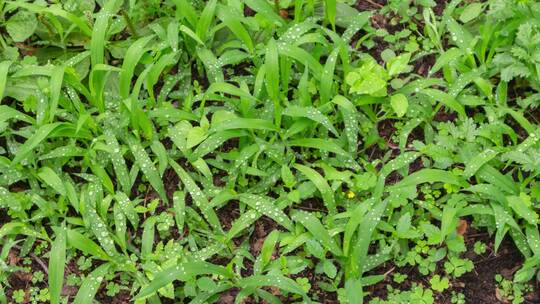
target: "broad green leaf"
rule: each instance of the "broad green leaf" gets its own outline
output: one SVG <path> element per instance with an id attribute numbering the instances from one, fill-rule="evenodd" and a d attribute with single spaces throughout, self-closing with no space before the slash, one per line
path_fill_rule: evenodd
<path id="1" fill-rule="evenodd" d="M 176 226 L 177 224 L 178 231 L 182 232 L 184 231 L 185 213 L 185 193 L 182 191 L 176 191 L 173 195 L 173 206 L 175 218 Z"/>
<path id="2" fill-rule="evenodd" d="M 155 230 L 155 226 L 157 218 L 154 216 L 150 216 L 152 217 L 147 218 L 143 225 L 143 227 L 141 239 L 141 254 L 144 258 L 145 257 L 152 253 L 153 247 L 155 240 L 154 241 Z"/>
<path id="3" fill-rule="evenodd" d="M 79 17 L 71 13 L 64 10 L 59 6 L 44 6 L 37 4 L 18 1 L 5 1 L 13 6 L 18 7 L 24 8 L 32 12 L 40 14 L 45 14 L 49 13 L 55 16 L 61 17 L 70 21 L 80 29 L 86 36 L 92 36 L 92 31 L 88 24 L 86 20 L 83 16 Z"/>
<path id="4" fill-rule="evenodd" d="M 450 34 L 450 41 L 456 45 L 460 48 L 469 52 L 474 46 L 473 42 L 473 38 L 470 32 L 452 18 L 449 18 L 446 23 L 448 30 Z"/>
<path id="5" fill-rule="evenodd" d="M 380 174 L 385 177 L 389 175 L 392 172 L 400 169 L 410 164 L 417 159 L 420 155 L 420 153 L 416 152 L 406 152 L 399 155 L 395 158 L 391 160 L 386 164 L 384 165 L 380 171 Z"/>
<path id="6" fill-rule="evenodd" d="M 3 123 L 8 120 L 13 119 L 20 120 L 26 122 L 30 124 L 34 124 L 35 120 L 29 116 L 10 107 L 5 105 L 0 105 L 0 123 Z"/>
<path id="7" fill-rule="evenodd" d="M 452 64 L 456 61 L 462 56 L 463 52 L 463 51 L 457 48 L 454 47 L 447 50 L 437 58 L 435 63 L 431 68 L 429 72 L 430 75 L 432 75 L 444 67 Z"/>
<path id="8" fill-rule="evenodd" d="M 409 212 L 407 212 L 400 217 L 396 226 L 396 230 L 398 237 L 404 238 L 408 238 L 407 232 L 408 234 L 411 224 L 411 216 Z"/>
<path id="9" fill-rule="evenodd" d="M 85 218 L 90 229 L 91 230 L 101 246 L 108 256 L 113 256 L 118 255 L 112 239 L 106 223 L 100 216 L 96 211 L 94 205 L 93 207 L 87 198 L 85 206 L 86 211 Z"/>
<path id="10" fill-rule="evenodd" d="M 402 94 L 398 93 L 399 94 L 395 94 L 390 97 L 390 102 L 392 107 L 394 111 L 398 117 L 402 117 L 406 114 L 408 107 L 408 101 L 406 96 Z"/>
<path id="11" fill-rule="evenodd" d="M 307 66 L 312 72 L 314 77 L 318 80 L 322 74 L 323 76 L 323 68 L 321 64 L 309 53 L 305 50 L 299 47 L 292 45 L 286 44 L 278 45 L 278 49 L 280 54 L 288 57 L 297 61 L 302 64 Z"/>
<path id="12" fill-rule="evenodd" d="M 190 157 L 193 160 L 204 157 L 207 154 L 212 152 L 221 145 L 228 140 L 235 137 L 241 137 L 246 135 L 245 131 L 241 130 L 226 130 L 215 133 L 211 135 L 198 146 Z"/>
<path id="13" fill-rule="evenodd" d="M 16 42 L 22 42 L 28 38 L 33 35 L 38 25 L 38 21 L 35 14 L 32 12 L 24 10 L 20 10 L 9 18 L 5 24 L 5 28 L 12 39 Z"/>
<path id="14" fill-rule="evenodd" d="M 459 17 L 460 22 L 466 23 L 474 19 L 479 16 L 482 12 L 484 7 L 483 3 L 476 2 L 474 3 L 468 4 L 462 12 Z"/>
<path id="15" fill-rule="evenodd" d="M 224 77 L 220 62 L 219 62 L 214 53 L 210 50 L 206 48 L 198 48 L 197 55 L 204 65 L 206 69 L 206 73 L 208 74 L 208 78 L 212 84 L 219 83 L 224 83 Z"/>
<path id="16" fill-rule="evenodd" d="M 354 105 L 346 98 L 338 94 L 332 101 L 334 103 L 340 106 L 340 108 L 345 126 L 345 134 L 348 140 L 349 148 L 349 152 L 354 154 L 357 150 L 358 144 L 359 124 L 357 111 Z"/>
<path id="17" fill-rule="evenodd" d="M 325 5 L 326 16 L 328 20 L 332 26 L 332 27 L 335 31 L 336 15 L 336 0 L 326 0 L 324 1 Z"/>
<path id="18" fill-rule="evenodd" d="M 341 48 L 335 48 L 329 56 L 324 66 L 323 75 L 320 76 L 321 81 L 320 90 L 319 88 L 321 103 L 324 104 L 329 101 L 332 94 L 332 88 L 334 84 L 334 77 L 336 62 Z"/>
<path id="19" fill-rule="evenodd" d="M 386 65 L 387 67 L 389 77 L 390 76 L 392 76 L 400 74 L 406 72 L 409 68 L 408 64 L 411 57 L 411 53 L 404 53 L 389 60 Z"/>

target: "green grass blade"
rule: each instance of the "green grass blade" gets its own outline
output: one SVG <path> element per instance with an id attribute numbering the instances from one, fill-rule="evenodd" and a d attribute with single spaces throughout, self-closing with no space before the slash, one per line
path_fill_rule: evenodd
<path id="1" fill-rule="evenodd" d="M 212 83 L 220 83 L 224 82 L 224 77 L 220 62 L 218 60 L 212 51 L 206 48 L 199 48 L 197 52 L 198 57 L 205 66 L 209 81 Z"/>
<path id="2" fill-rule="evenodd" d="M 128 140 L 128 144 L 137 164 L 148 180 L 152 186 L 157 192 L 161 198 L 165 202 L 169 202 L 168 201 L 163 183 L 158 171 L 150 158 L 139 142 L 134 138 L 130 137 Z"/>
<path id="3" fill-rule="evenodd" d="M 93 271 L 84 279 L 80 288 L 72 304 L 91 304 L 94 302 L 94 298 L 105 276 L 109 271 L 111 265 L 107 263 L 100 266 Z"/>
<path id="4" fill-rule="evenodd" d="M 63 183 L 61 178 L 57 175 L 55 171 L 48 167 L 43 167 L 38 171 L 38 176 L 48 185 L 61 195 L 64 196 L 66 195 L 66 191 Z"/>
<path id="5" fill-rule="evenodd" d="M 299 47 L 293 45 L 285 44 L 278 47 L 280 54 L 281 54 L 297 61 L 302 64 L 307 65 L 312 72 L 314 77 L 317 79 L 320 79 L 320 76 L 323 75 L 323 68 L 321 64 L 309 53 L 305 50 Z"/>
<path id="6" fill-rule="evenodd" d="M 468 179 L 469 178 L 473 176 L 483 165 L 487 163 L 492 159 L 500 153 L 492 149 L 487 149 L 474 156 L 471 160 L 466 163 L 466 167 L 463 173 L 463 176 Z"/>
<path id="7" fill-rule="evenodd" d="M 61 125 L 58 123 L 54 123 L 48 124 L 42 126 L 18 149 L 17 154 L 12 161 L 12 166 L 18 163 L 27 157 L 30 152 L 35 148 L 45 139 L 51 134 L 55 129 Z"/>
<path id="8" fill-rule="evenodd" d="M 51 76 L 50 83 L 50 101 L 49 118 L 49 122 L 53 122 L 60 97 L 65 68 L 62 66 L 56 66 L 53 71 Z"/>
<path id="9" fill-rule="evenodd" d="M 332 88 L 334 84 L 334 76 L 337 59 L 341 48 L 335 48 L 332 52 L 328 57 L 324 67 L 323 73 L 320 78 L 321 79 L 320 83 L 320 98 L 322 104 L 326 104 L 330 100 L 332 93 Z"/>
<path id="10" fill-rule="evenodd" d="M 100 259 L 103 260 L 109 260 L 109 257 L 102 248 L 89 238 L 82 234 L 74 230 L 69 229 L 71 230 L 67 230 L 67 242 L 69 246 L 77 249 L 85 253 Z"/>
<path id="11" fill-rule="evenodd" d="M 8 76 L 8 72 L 10 67 L 12 63 L 11 61 L 2 61 L 0 64 L 0 104 L 3 98 L 7 80 Z"/>
<path id="12" fill-rule="evenodd" d="M 266 47 L 265 60 L 264 66 L 265 68 L 266 89 L 269 96 L 275 103 L 279 102 L 280 93 L 279 82 L 280 82 L 279 77 L 280 73 L 279 68 L 279 55 L 277 45 L 274 39 L 270 39 Z"/>
<path id="13" fill-rule="evenodd" d="M 105 135 L 105 140 L 110 149 L 109 153 L 115 172 L 116 177 L 121 186 L 122 191 L 128 194 L 131 190 L 131 182 L 129 174 L 125 160 L 122 154 L 121 148 L 114 134 L 110 129 L 106 128 L 104 131 Z"/>
<path id="14" fill-rule="evenodd" d="M 210 26 L 213 22 L 217 5 L 217 0 L 211 0 L 206 3 L 197 23 L 196 29 L 196 33 L 198 37 L 199 37 L 201 41 L 205 42 L 208 34 L 210 30 Z"/>
<path id="15" fill-rule="evenodd" d="M 304 297 L 306 303 L 311 303 L 310 299 L 309 299 L 304 291 L 300 285 L 291 279 L 280 275 L 257 275 L 244 278 L 238 281 L 238 285 L 242 288 L 258 288 L 268 286 L 274 286 L 279 288 L 285 291 L 300 295 Z"/>
<path id="16" fill-rule="evenodd" d="M 229 7 L 224 5 L 218 5 L 217 14 L 218 18 L 230 29 L 233 34 L 245 44 L 249 51 L 249 52 L 253 52 L 254 46 L 249 33 L 240 21 L 245 17 L 239 14 L 235 11 Z"/>
<path id="17" fill-rule="evenodd" d="M 232 276 L 232 273 L 224 267 L 215 265 L 205 262 L 196 262 L 192 261 L 190 262 L 186 262 L 166 269 L 157 274 L 152 282 L 146 286 L 144 286 L 134 299 L 142 299 L 148 297 L 157 292 L 159 289 L 176 280 L 185 281 L 199 275 L 209 274 L 210 275 L 220 275 L 227 278 Z"/>
<path id="18" fill-rule="evenodd" d="M 401 181 L 388 189 L 389 192 L 392 189 L 404 187 L 415 186 L 424 183 L 428 183 L 441 182 L 450 184 L 455 185 L 463 185 L 464 181 L 458 176 L 451 172 L 446 171 L 437 169 L 422 169 L 406 177 Z"/>
<path id="19" fill-rule="evenodd" d="M 335 31 L 336 15 L 336 0 L 326 0 L 324 1 L 325 7 L 326 17 L 332 26 L 332 27 Z"/>
<path id="20" fill-rule="evenodd" d="M 183 233 L 184 229 L 185 217 L 185 208 L 186 210 L 185 201 L 185 193 L 182 191 L 176 191 L 173 195 L 173 207 L 175 218 L 176 225 L 179 232 Z"/>
<path id="21" fill-rule="evenodd" d="M 314 215 L 308 212 L 304 211 L 300 211 L 296 210 L 292 215 L 292 219 L 297 222 L 303 225 L 313 236 L 313 237 L 329 250 L 336 256 L 342 256 L 343 253 L 337 244 L 328 231 Z"/>
<path id="22" fill-rule="evenodd" d="M 62 9 L 58 6 L 51 6 L 47 7 L 31 3 L 27 3 L 18 1 L 7 1 L 4 3 L 8 3 L 11 5 L 20 7 L 24 8 L 30 11 L 42 14 L 43 13 L 47 13 L 64 18 L 70 21 L 78 27 L 85 35 L 90 36 L 92 35 L 92 31 L 87 23 L 84 18 L 75 15 Z"/>
<path id="23" fill-rule="evenodd" d="M 201 158 L 209 153 L 213 152 L 215 150 L 225 142 L 230 139 L 236 137 L 241 137 L 247 135 L 246 131 L 240 130 L 228 130 L 224 131 L 218 132 L 211 135 L 198 146 L 190 157 L 194 161 L 197 159 Z"/>
<path id="24" fill-rule="evenodd" d="M 366 262 L 366 258 L 368 254 L 369 244 L 371 243 L 372 237 L 376 227 L 380 221 L 383 214 L 387 206 L 387 200 L 381 201 L 376 199 L 374 206 L 364 217 L 358 228 L 358 234 L 357 241 L 353 249 L 352 262 L 352 269 L 354 274 L 361 275 L 369 265 Z"/>
<path id="25" fill-rule="evenodd" d="M 448 94 L 436 89 L 424 89 L 419 92 L 425 95 L 432 99 L 433 101 L 442 103 L 444 105 L 455 111 L 459 116 L 462 119 L 466 118 L 467 116 L 464 108 L 455 98 Z"/>
<path id="26" fill-rule="evenodd" d="M 221 225 L 218 218 L 216 213 L 212 208 L 206 196 L 191 177 L 181 166 L 177 164 L 174 160 L 170 159 L 169 162 L 171 166 L 175 171 L 178 175 L 180 179 L 191 196 L 196 206 L 200 209 L 202 213 L 205 218 L 216 231 L 222 231 Z"/>
<path id="27" fill-rule="evenodd" d="M 313 107 L 309 107 L 289 106 L 284 110 L 283 114 L 288 116 L 295 117 L 304 117 L 314 121 L 320 124 L 330 131 L 330 132 L 336 136 L 339 136 L 339 134 L 328 118 L 317 109 Z"/>
<path id="28" fill-rule="evenodd" d="M 336 206 L 334 197 L 333 192 L 327 182 L 318 172 L 311 168 L 300 164 L 295 164 L 294 167 L 307 177 L 318 189 L 323 199 L 325 205 L 328 210 L 331 214 L 336 212 Z"/>
<path id="29" fill-rule="evenodd" d="M 30 124 L 35 124 L 35 120 L 31 117 L 6 105 L 0 105 L 0 123 L 3 123 L 8 120 L 13 119 L 20 120 L 26 122 Z"/>
<path id="30" fill-rule="evenodd" d="M 131 84 L 135 69 L 136 66 L 139 62 L 142 56 L 146 51 L 146 45 L 155 37 L 152 35 L 140 38 L 132 44 L 126 52 L 124 60 L 122 65 L 122 69 L 119 76 L 119 86 L 120 96 L 123 98 L 127 98 L 130 94 Z"/>
<path id="31" fill-rule="evenodd" d="M 349 154 L 334 141 L 330 139 L 312 138 L 301 138 L 303 139 L 290 140 L 286 143 L 290 146 L 296 146 L 310 148 L 317 149 L 330 152 L 347 157 L 348 158 L 352 158 Z"/>
<path id="32" fill-rule="evenodd" d="M 294 227 L 292 222 L 285 213 L 268 199 L 264 197 L 256 195 L 248 194 L 242 194 L 238 196 L 239 200 L 254 209 L 258 212 L 271 218 L 279 224 L 289 230 L 292 231 Z"/>
<path id="33" fill-rule="evenodd" d="M 277 127 L 271 122 L 267 120 L 261 119 L 239 118 L 235 118 L 221 122 L 220 122 L 213 126 L 212 127 L 209 132 L 215 132 L 227 130 L 238 129 L 261 130 L 279 131 Z"/>
<path id="34" fill-rule="evenodd" d="M 271 22 L 277 25 L 282 25 L 283 23 L 283 19 L 275 12 L 273 8 L 267 1 L 261 0 L 245 0 L 244 2 L 252 9 L 257 12 L 259 13 Z"/>
<path id="35" fill-rule="evenodd" d="M 60 296 L 63 288 L 64 272 L 66 260 L 66 244 L 67 240 L 66 231 L 64 227 L 60 227 L 56 229 L 56 238 L 52 244 L 49 260 L 49 267 L 48 280 L 49 288 L 50 300 L 52 304 L 56 304 L 60 303 Z"/>

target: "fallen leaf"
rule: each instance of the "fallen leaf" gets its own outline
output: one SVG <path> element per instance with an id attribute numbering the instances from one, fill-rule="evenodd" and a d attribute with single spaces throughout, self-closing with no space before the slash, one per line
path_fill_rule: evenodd
<path id="1" fill-rule="evenodd" d="M 467 231 L 468 226 L 468 222 L 466 220 L 460 219 L 458 226 L 456 230 L 457 234 L 461 236 L 463 236 Z"/>

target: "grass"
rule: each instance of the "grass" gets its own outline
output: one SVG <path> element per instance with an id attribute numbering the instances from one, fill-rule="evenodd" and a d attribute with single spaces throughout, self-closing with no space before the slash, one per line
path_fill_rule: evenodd
<path id="1" fill-rule="evenodd" d="M 539 210 L 540 206 L 540 111 L 540 40 L 539 3 L 526 0 L 452 1 L 264 1 L 110 0 L 33 2 L 0 0 L 0 303 L 174 303 L 510 303 L 530 303 L 539 300 L 536 288 L 540 264 Z M 486 266 L 492 270 L 475 279 L 475 270 Z M 516 262 L 510 270 L 503 260 L 511 255 Z"/>

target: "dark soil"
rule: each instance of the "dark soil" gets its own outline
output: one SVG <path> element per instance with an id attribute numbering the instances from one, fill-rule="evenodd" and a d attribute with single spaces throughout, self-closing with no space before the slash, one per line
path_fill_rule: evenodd
<path id="1" fill-rule="evenodd" d="M 511 281 L 513 274 L 523 265 L 523 257 L 511 240 L 505 240 L 497 253 L 492 251 L 487 254 L 473 258 L 475 269 L 471 272 L 464 275 L 460 280 L 464 285 L 463 292 L 468 303 L 488 304 L 495 303 L 506 303 L 500 299 L 502 298 L 497 296 L 497 287 L 495 281 L 495 275 L 500 274 Z M 526 295 L 527 303 L 540 303 L 540 296 L 538 286 L 534 286 L 535 290 L 532 294 Z M 493 243 L 491 242 L 488 250 L 493 250 Z M 484 238 L 489 239 L 485 233 Z"/>
<path id="2" fill-rule="evenodd" d="M 435 293 L 436 304 L 450 304 L 452 292 L 460 292 L 464 294 L 466 303 L 475 304 L 510 304 L 498 294 L 495 277 L 498 273 L 511 281 L 512 276 L 521 266 L 523 262 L 522 256 L 511 240 L 504 240 L 497 254 L 493 250 L 493 243 L 488 233 L 471 230 L 471 232 L 465 235 L 468 250 L 461 256 L 473 261 L 475 267 L 473 271 L 451 281 L 450 288 L 441 293 Z M 399 290 L 409 290 L 414 283 L 429 288 L 429 276 L 425 276 L 419 273 L 416 267 L 409 267 L 397 268 L 390 262 L 374 270 L 372 274 L 389 273 L 386 279 L 377 284 L 366 288 L 370 293 L 368 299 L 378 298 L 386 299 L 388 294 L 387 285 Z M 526 303 L 540 303 L 540 291 L 537 283 L 533 286 L 535 291 L 525 296 Z M 487 252 L 482 255 L 476 255 L 473 251 L 473 244 L 477 241 L 481 241 L 487 244 Z M 401 284 L 395 283 L 392 278 L 393 273 L 407 274 L 407 279 Z M 437 271 L 441 276 L 445 275 L 442 264 L 437 266 Z"/>

